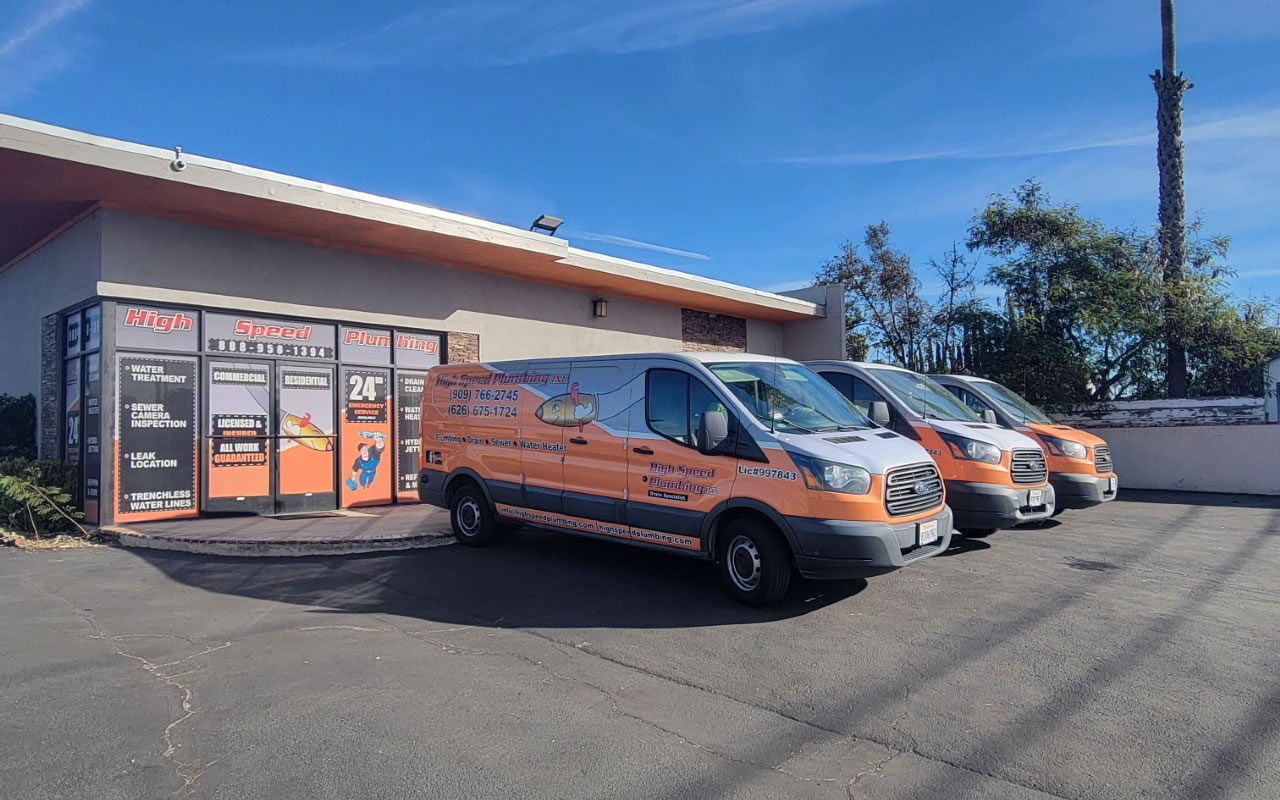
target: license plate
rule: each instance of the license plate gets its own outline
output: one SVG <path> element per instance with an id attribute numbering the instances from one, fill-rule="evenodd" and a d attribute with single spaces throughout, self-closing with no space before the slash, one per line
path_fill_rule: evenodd
<path id="1" fill-rule="evenodd" d="M 1117 478 L 1113 476 L 1108 479 L 1108 493 L 1113 493 L 1116 491 L 1118 483 Z"/>
<path id="2" fill-rule="evenodd" d="M 918 524 L 918 541 L 919 545 L 925 545 L 934 542 L 939 538 L 938 529 L 938 522 L 936 519 Z"/>
<path id="3" fill-rule="evenodd" d="M 1043 489 L 1028 490 L 1028 506 L 1038 506 L 1043 504 Z"/>

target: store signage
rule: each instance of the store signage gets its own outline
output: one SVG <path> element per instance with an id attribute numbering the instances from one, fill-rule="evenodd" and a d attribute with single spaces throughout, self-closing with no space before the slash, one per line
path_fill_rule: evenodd
<path id="1" fill-rule="evenodd" d="M 396 333 L 395 357 L 397 366 L 424 369 L 440 364 L 441 337 L 437 335 L 400 332 Z"/>
<path id="2" fill-rule="evenodd" d="M 397 493 L 400 500 L 416 501 L 419 476 L 419 453 L 421 448 L 420 431 L 421 403 L 426 381 L 426 374 L 398 371 L 396 379 L 396 428 L 397 452 Z"/>
<path id="3" fill-rule="evenodd" d="M 391 351 L 392 338 L 391 331 L 384 329 L 376 329 L 341 326 L 340 331 L 340 357 L 345 362 L 386 366 L 391 364 Z"/>
<path id="4" fill-rule="evenodd" d="M 197 507 L 196 472 L 196 359 L 188 358 L 120 354 L 117 363 L 116 519 L 123 521 L 193 515 Z"/>
<path id="5" fill-rule="evenodd" d="M 328 359 L 335 359 L 335 326 L 236 315 L 207 313 L 205 317 L 206 350 L 213 353 Z"/>
<path id="6" fill-rule="evenodd" d="M 137 348 L 184 351 L 194 351 L 198 349 L 198 340 L 196 330 L 196 312 L 126 303 L 121 303 L 117 305 L 115 326 L 116 346 L 120 348 Z"/>

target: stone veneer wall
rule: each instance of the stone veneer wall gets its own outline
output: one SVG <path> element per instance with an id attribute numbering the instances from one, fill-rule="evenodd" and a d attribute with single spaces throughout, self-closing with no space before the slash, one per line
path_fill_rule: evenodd
<path id="1" fill-rule="evenodd" d="M 474 333 L 452 332 L 446 332 L 446 345 L 447 363 L 477 363 L 480 359 L 479 335 Z"/>
<path id="2" fill-rule="evenodd" d="M 60 420 L 61 356 L 59 345 L 59 316 L 55 314 L 43 317 L 41 323 L 41 357 L 38 446 L 39 454 L 44 459 L 61 460 L 59 449 Z"/>
<path id="3" fill-rule="evenodd" d="M 684 308 L 681 313 L 682 319 L 682 341 L 684 351 L 704 351 L 747 352 L 747 323 L 744 318 L 721 314 L 716 314 Z"/>

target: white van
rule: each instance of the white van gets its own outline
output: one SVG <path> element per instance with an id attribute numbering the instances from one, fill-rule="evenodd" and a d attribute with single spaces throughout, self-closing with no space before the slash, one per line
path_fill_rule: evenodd
<path id="1" fill-rule="evenodd" d="M 879 428 L 811 370 L 794 361 L 737 353 L 623 355 L 440 366 L 431 369 L 423 397 L 419 491 L 422 501 L 450 509 L 454 534 L 465 545 L 492 543 L 506 525 L 525 524 L 715 560 L 725 588 L 745 604 L 773 603 L 787 591 L 794 567 L 809 578 L 854 578 L 887 572 L 946 550 L 953 528 L 944 487 L 930 455 L 911 439 Z"/>

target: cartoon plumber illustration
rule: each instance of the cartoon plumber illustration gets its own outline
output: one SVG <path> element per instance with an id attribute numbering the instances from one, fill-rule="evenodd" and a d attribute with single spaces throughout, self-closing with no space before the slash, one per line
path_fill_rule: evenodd
<path id="1" fill-rule="evenodd" d="M 361 431 L 360 436 L 364 439 L 371 439 L 372 441 L 361 441 L 358 447 L 358 455 L 353 463 L 350 477 L 346 478 L 345 485 L 349 490 L 354 491 L 359 487 L 366 488 L 373 484 L 380 461 L 385 448 L 386 435 L 378 432 Z"/>

